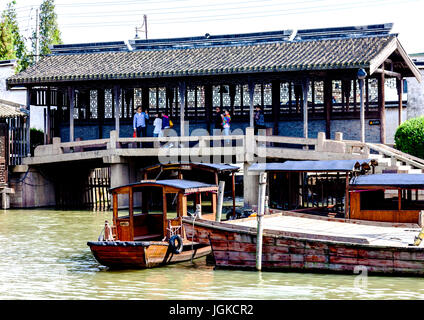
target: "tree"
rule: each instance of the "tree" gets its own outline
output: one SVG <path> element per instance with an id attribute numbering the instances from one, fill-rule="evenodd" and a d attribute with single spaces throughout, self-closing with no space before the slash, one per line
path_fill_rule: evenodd
<path id="1" fill-rule="evenodd" d="M 13 43 L 13 37 L 11 32 L 10 29 L 6 23 L 7 22 L 1 21 L 0 24 L 0 60 L 6 60 L 13 59 L 16 57 L 14 52 Z"/>
<path id="2" fill-rule="evenodd" d="M 54 0 L 44 0 L 40 7 L 39 18 L 39 53 L 41 56 L 46 55 L 51 53 L 51 50 L 49 49 L 49 45 L 60 44 L 62 43 L 61 36 L 57 21 L 57 15 L 55 12 L 55 7 Z M 33 43 L 33 49 L 35 49 L 35 40 Z M 33 39 L 37 36 L 34 31 Z"/>
<path id="3" fill-rule="evenodd" d="M 3 12 L 1 17 L 0 30 L 1 35 L 0 46 L 1 48 L 0 59 L 18 59 L 18 64 L 16 72 L 26 69 L 29 65 L 30 61 L 26 47 L 25 43 L 25 39 L 20 33 L 20 32 L 17 20 L 17 16 L 15 6 L 17 1 L 13 0 L 8 3 L 6 8 Z"/>
<path id="4" fill-rule="evenodd" d="M 414 118 L 407 120 L 400 125 L 397 129 L 395 135 L 395 145 L 397 149 L 403 152 L 408 153 L 414 156 L 419 157 L 424 159 L 424 116 Z"/>

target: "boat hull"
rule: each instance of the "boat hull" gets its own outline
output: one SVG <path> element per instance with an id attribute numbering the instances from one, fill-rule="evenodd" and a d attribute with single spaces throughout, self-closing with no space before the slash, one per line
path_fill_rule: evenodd
<path id="1" fill-rule="evenodd" d="M 120 269 L 125 268 L 134 268 L 138 269 L 147 268 L 151 268 L 199 258 L 208 255 L 211 251 L 210 245 L 192 244 L 185 244 L 183 250 L 180 254 L 175 254 L 171 251 L 167 242 L 157 241 L 147 242 L 125 241 L 98 241 L 96 242 L 88 242 L 87 244 L 90 248 L 92 253 L 97 261 L 101 264 L 110 268 Z"/>
<path id="2" fill-rule="evenodd" d="M 424 276 L 424 248 L 415 246 L 407 247 L 374 246 L 362 243 L 349 243 L 341 239 L 320 238 L 313 239 L 314 235 L 309 238 L 293 234 L 289 236 L 285 236 L 271 230 L 264 230 L 262 254 L 262 270 L 278 270 L 327 273 L 358 273 L 366 268 L 367 273 L 375 274 L 394 275 Z M 256 268 L 256 231 L 249 228 L 232 224 L 200 220 L 194 222 L 185 218 L 183 221 L 187 236 L 201 243 L 210 243 L 217 268 L 252 269 Z"/>

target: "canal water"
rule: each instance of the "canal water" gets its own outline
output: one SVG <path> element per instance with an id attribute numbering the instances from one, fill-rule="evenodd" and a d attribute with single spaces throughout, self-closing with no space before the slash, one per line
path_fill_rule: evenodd
<path id="1" fill-rule="evenodd" d="M 112 216 L 111 212 L 67 211 L 44 210 L 14 210 L 0 211 L 0 300 L 15 299 L 23 300 L 30 299 L 174 299 L 424 299 L 424 278 L 391 277 L 371 276 L 362 279 L 358 274 L 346 275 L 337 275 L 298 273 L 215 270 L 207 264 L 205 258 L 180 264 L 159 268 L 143 270 L 111 271 L 99 265 L 92 255 L 86 243 L 91 240 L 96 240 L 106 220 L 111 220 Z"/>

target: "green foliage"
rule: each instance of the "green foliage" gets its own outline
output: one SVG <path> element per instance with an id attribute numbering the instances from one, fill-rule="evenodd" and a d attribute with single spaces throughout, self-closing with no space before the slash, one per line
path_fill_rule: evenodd
<path id="1" fill-rule="evenodd" d="M 8 3 L 6 8 L 3 12 L 1 17 L 0 30 L 0 52 L 0 59 L 18 59 L 18 65 L 16 71 L 17 72 L 21 71 L 25 69 L 29 66 L 30 60 L 26 47 L 24 37 L 21 36 L 17 20 L 17 16 L 15 6 L 17 1 L 13 0 Z"/>
<path id="2" fill-rule="evenodd" d="M 34 152 L 34 149 L 39 145 L 45 144 L 44 143 L 44 132 L 40 130 L 33 128 L 31 128 L 30 131 L 30 151 L 33 156 Z"/>
<path id="3" fill-rule="evenodd" d="M 424 116 L 419 117 L 410 119 L 402 123 L 397 129 L 395 135 L 395 145 L 397 149 L 401 151 L 424 159 Z"/>
<path id="4" fill-rule="evenodd" d="M 16 58 L 14 51 L 13 44 L 13 36 L 10 29 L 9 29 L 7 25 L 4 21 L 0 21 L 0 60 L 7 60 Z"/>
<path id="5" fill-rule="evenodd" d="M 44 0 L 40 7 L 39 18 L 39 55 L 46 55 L 51 53 L 51 50 L 49 49 L 49 45 L 60 44 L 62 43 L 61 36 L 58 25 L 57 20 L 57 15 L 55 12 L 55 7 L 54 0 Z M 32 46 L 35 50 L 35 41 Z M 34 32 L 33 39 L 36 35 Z"/>

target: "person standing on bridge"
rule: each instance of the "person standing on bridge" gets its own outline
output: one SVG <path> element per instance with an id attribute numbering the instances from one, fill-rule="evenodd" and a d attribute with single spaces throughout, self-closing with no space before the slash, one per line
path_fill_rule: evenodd
<path id="1" fill-rule="evenodd" d="M 147 137 L 147 121 L 149 118 L 148 113 L 143 111 L 141 106 L 138 106 L 136 110 L 138 110 L 137 111 L 134 116 L 133 123 L 134 132 L 135 132 L 137 137 Z"/>

